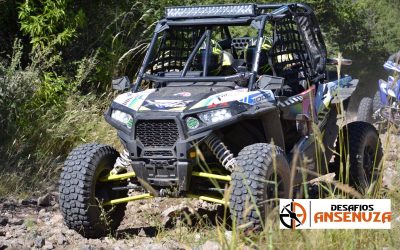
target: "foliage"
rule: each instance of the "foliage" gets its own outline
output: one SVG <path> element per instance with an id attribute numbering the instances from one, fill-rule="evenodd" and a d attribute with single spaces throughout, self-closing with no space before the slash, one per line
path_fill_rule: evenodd
<path id="1" fill-rule="evenodd" d="M 49 46 L 59 45 L 64 46 L 68 44 L 72 40 L 75 35 L 77 27 L 81 25 L 84 19 L 84 14 L 81 9 L 75 14 L 67 12 L 67 7 L 71 7 L 71 1 L 65 0 L 44 0 L 46 1 L 24 0 L 26 1 L 19 6 L 18 17 L 20 21 L 21 27 L 20 26 L 21 31 L 30 36 L 31 40 L 30 42 L 35 46 L 40 46 L 42 49 Z"/>

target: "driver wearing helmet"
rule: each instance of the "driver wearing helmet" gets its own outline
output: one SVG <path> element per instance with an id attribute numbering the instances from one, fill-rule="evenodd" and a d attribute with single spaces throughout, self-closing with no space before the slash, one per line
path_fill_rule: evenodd
<path id="1" fill-rule="evenodd" d="M 211 50 L 207 72 L 211 75 L 226 75 L 231 74 L 230 67 L 233 63 L 234 58 L 230 53 L 223 50 L 219 43 L 212 39 L 210 41 L 210 52 Z M 195 59 L 195 67 L 198 69 L 203 69 L 206 53 L 206 45 L 205 41 L 200 49 L 200 53 L 198 53 Z"/>
<path id="2" fill-rule="evenodd" d="M 259 62 L 258 72 L 256 72 L 260 75 L 267 74 L 272 75 L 272 71 L 270 65 L 268 61 L 268 52 L 270 48 L 271 50 L 272 45 L 271 40 L 265 37 L 263 37 L 262 45 L 260 53 Z M 244 57 L 246 64 L 247 69 L 250 71 L 252 70 L 254 59 L 255 58 L 257 49 L 256 48 L 256 41 L 254 40 L 248 43 L 244 49 Z"/>

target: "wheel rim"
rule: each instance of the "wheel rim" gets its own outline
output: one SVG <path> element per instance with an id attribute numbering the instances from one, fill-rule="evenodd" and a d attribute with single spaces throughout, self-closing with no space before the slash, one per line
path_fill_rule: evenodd
<path id="1" fill-rule="evenodd" d="M 365 147 L 363 155 L 363 167 L 367 174 L 371 173 L 373 168 L 375 155 L 375 150 L 369 145 Z"/>
<path id="2" fill-rule="evenodd" d="M 96 200 L 96 202 L 100 202 L 100 203 L 108 201 L 112 199 L 112 195 L 110 193 L 110 189 L 112 188 L 109 183 L 102 182 L 98 181 L 101 177 L 107 175 L 109 171 L 110 170 L 105 169 L 101 171 L 96 181 L 95 188 L 94 197 Z"/>

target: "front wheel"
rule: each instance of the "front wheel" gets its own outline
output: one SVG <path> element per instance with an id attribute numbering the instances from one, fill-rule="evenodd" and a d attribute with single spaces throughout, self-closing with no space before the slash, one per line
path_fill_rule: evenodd
<path id="1" fill-rule="evenodd" d="M 375 127 L 368 123 L 362 122 L 354 122 L 345 126 L 342 131 L 342 137 L 337 143 L 337 152 L 341 152 L 341 157 L 336 155 L 335 162 L 335 166 L 332 170 L 336 173 L 336 177 L 344 182 L 349 184 L 359 190 L 363 195 L 369 190 L 376 190 L 379 185 L 380 177 L 382 169 L 380 165 L 383 154 L 380 139 Z M 374 186 L 370 189 L 372 184 Z"/>
<path id="2" fill-rule="evenodd" d="M 236 159 L 238 165 L 232 174 L 230 202 L 230 209 L 238 225 L 249 223 L 248 228 L 257 229 L 261 229 L 262 224 L 265 219 L 268 210 L 275 201 L 270 199 L 279 198 L 288 198 L 290 190 L 290 172 L 289 165 L 285 157 L 283 150 L 276 146 L 263 143 L 256 143 L 248 146 L 242 149 Z"/>
<path id="3" fill-rule="evenodd" d="M 61 174 L 59 190 L 60 194 L 59 203 L 66 224 L 69 228 L 74 230 L 88 238 L 99 238 L 115 231 L 121 222 L 124 216 L 126 204 L 120 204 L 113 206 L 102 206 L 101 204 L 112 199 L 122 198 L 127 196 L 127 190 L 113 191 L 113 185 L 125 186 L 126 182 L 122 181 L 110 183 L 97 181 L 103 176 L 109 174 L 119 154 L 115 149 L 109 146 L 97 144 L 87 144 L 78 147 L 71 151 L 66 160 Z"/>

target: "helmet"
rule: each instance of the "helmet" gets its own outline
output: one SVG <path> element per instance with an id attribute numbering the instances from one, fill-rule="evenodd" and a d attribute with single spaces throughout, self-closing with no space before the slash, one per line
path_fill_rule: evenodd
<path id="1" fill-rule="evenodd" d="M 269 38 L 263 37 L 262 44 L 259 61 L 258 74 L 264 74 L 268 73 L 271 69 L 271 68 L 268 61 L 268 52 L 271 47 L 271 42 Z M 252 70 L 254 60 L 256 55 L 256 40 L 253 40 L 248 43 L 244 49 L 244 59 L 245 59 L 248 70 Z"/>
<path id="2" fill-rule="evenodd" d="M 211 39 L 210 42 L 210 50 L 211 52 L 207 71 L 212 75 L 218 75 L 220 72 L 222 68 L 224 59 L 223 52 L 223 51 L 220 45 L 215 40 Z M 195 59 L 195 67 L 198 69 L 203 69 L 206 53 L 206 42 L 204 42 L 202 46 L 201 45 L 200 50 Z"/>

